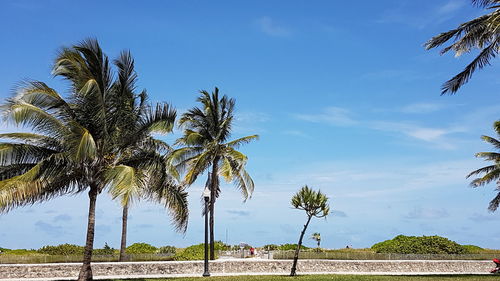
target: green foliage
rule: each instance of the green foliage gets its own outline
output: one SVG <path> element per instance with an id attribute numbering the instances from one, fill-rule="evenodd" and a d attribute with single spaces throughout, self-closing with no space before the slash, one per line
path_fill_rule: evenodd
<path id="1" fill-rule="evenodd" d="M 174 257 L 173 259 L 176 260 L 203 260 L 204 258 L 204 243 L 200 243 L 202 244 L 193 245 L 188 247 L 183 250 L 179 251 Z M 219 250 L 226 250 L 228 246 L 229 245 L 227 245 L 220 241 L 216 241 L 214 244 L 214 248 L 216 254 Z M 217 253 L 215 258 L 218 258 Z"/>
<path id="2" fill-rule="evenodd" d="M 114 255 L 118 251 L 108 245 L 106 242 L 103 248 L 104 249 L 95 249 L 93 250 L 93 254 L 97 256 L 103 256 Z"/>
<path id="3" fill-rule="evenodd" d="M 2 251 L 3 254 L 10 255 L 27 256 L 33 255 L 39 253 L 35 250 L 19 249 L 3 249 L 6 251 Z"/>
<path id="4" fill-rule="evenodd" d="M 278 250 L 279 246 L 275 244 L 266 244 L 268 245 L 264 245 L 262 248 L 266 251 L 271 251 Z"/>
<path id="5" fill-rule="evenodd" d="M 157 252 L 160 254 L 175 254 L 177 249 L 173 246 L 167 246 L 169 245 L 161 247 L 159 247 Z"/>
<path id="6" fill-rule="evenodd" d="M 315 191 L 311 188 L 305 185 L 293 196 L 291 200 L 291 204 L 294 208 L 305 211 L 309 217 L 315 217 L 320 218 L 325 217 L 329 214 L 330 208 L 328 202 L 328 197 L 319 190 Z"/>
<path id="7" fill-rule="evenodd" d="M 489 165 L 476 170 L 467 175 L 467 179 L 473 176 L 479 176 L 471 182 L 471 187 L 478 187 L 483 186 L 492 182 L 495 182 L 497 186 L 497 190 L 500 189 L 500 145 L 500 120 L 495 122 L 494 123 L 494 128 L 498 136 L 498 138 L 491 137 L 483 135 L 482 139 L 490 144 L 495 148 L 495 152 L 482 152 L 476 153 L 476 157 L 482 158 L 486 161 L 490 161 Z M 488 209 L 491 211 L 496 211 L 500 204 L 500 193 L 497 193 L 495 197 L 490 201 Z"/>
<path id="8" fill-rule="evenodd" d="M 126 253 L 129 254 L 148 254 L 155 253 L 159 250 L 156 247 L 146 243 L 135 243 L 126 248 Z"/>
<path id="9" fill-rule="evenodd" d="M 471 254 L 477 254 L 485 252 L 485 249 L 482 248 L 478 246 L 472 245 L 463 245 L 461 246 L 465 249 L 466 253 Z"/>
<path id="10" fill-rule="evenodd" d="M 459 244 L 446 238 L 438 236 L 424 236 L 420 237 L 399 235 L 393 239 L 384 241 L 376 244 L 371 247 L 376 253 L 387 253 L 410 254 L 463 254 L 467 253 L 465 248 Z"/>
<path id="11" fill-rule="evenodd" d="M 278 250 L 286 251 L 291 250 L 296 250 L 297 246 L 297 244 L 292 244 L 286 243 L 288 244 L 283 244 L 278 247 Z M 302 244 L 300 248 L 302 250 L 306 250 L 310 248 L 303 245 Z"/>
<path id="12" fill-rule="evenodd" d="M 84 250 L 84 247 L 76 245 L 70 244 L 60 244 L 62 245 L 52 246 L 45 246 L 39 249 L 37 252 L 42 254 L 55 255 L 82 255 Z"/>

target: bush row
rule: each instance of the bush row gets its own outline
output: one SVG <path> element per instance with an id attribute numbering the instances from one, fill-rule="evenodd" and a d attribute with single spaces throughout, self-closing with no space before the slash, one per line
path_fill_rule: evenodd
<path id="1" fill-rule="evenodd" d="M 477 246 L 471 245 L 466 245 L 464 246 L 457 243 L 446 238 L 438 236 L 411 236 L 399 235 L 392 239 L 378 243 L 372 246 L 372 250 L 378 253 L 416 254 L 466 254 L 479 253 L 483 251 L 483 249 Z"/>
<path id="2" fill-rule="evenodd" d="M 0 248 L 0 252 L 4 254 L 19 255 L 41 254 L 50 255 L 59 255 L 64 256 L 79 255 L 83 255 L 84 247 L 72 244 L 63 244 L 55 246 L 45 246 L 37 250 L 31 249 L 33 250 L 19 249 L 13 250 L 5 248 Z M 176 248 L 172 246 L 164 246 L 158 248 L 149 244 L 145 243 L 136 243 L 129 246 L 126 250 L 127 254 L 175 254 Z M 119 254 L 119 250 L 112 248 L 106 243 L 102 249 L 93 249 L 93 255 L 99 256 L 110 255 L 115 255 Z"/>
<path id="3" fill-rule="evenodd" d="M 277 244 L 268 244 L 263 246 L 262 248 L 267 251 L 279 250 L 283 251 L 296 250 L 297 246 L 297 244 L 292 244 L 286 243 L 288 244 L 275 245 Z M 301 245 L 301 250 L 307 250 L 311 248 Z"/>

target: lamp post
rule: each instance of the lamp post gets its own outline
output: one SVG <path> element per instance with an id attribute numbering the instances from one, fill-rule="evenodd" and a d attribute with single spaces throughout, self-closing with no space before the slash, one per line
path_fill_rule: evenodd
<path id="1" fill-rule="evenodd" d="M 204 271 L 203 276 L 205 277 L 209 277 L 210 275 L 209 271 L 208 256 L 208 214 L 209 206 L 208 206 L 210 198 L 210 191 L 207 186 L 204 188 L 203 194 L 205 205 L 205 210 L 204 214 L 205 218 L 205 236 L 204 265 Z"/>

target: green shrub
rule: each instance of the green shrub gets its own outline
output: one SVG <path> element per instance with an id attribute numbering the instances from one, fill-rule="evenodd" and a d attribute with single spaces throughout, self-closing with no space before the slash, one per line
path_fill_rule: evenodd
<path id="1" fill-rule="evenodd" d="M 113 255 L 116 253 L 118 253 L 118 251 L 111 247 L 106 243 L 105 244 L 103 248 L 104 249 L 95 249 L 93 250 L 93 254 L 97 256 L 106 256 Z"/>
<path id="2" fill-rule="evenodd" d="M 424 236 L 420 237 L 399 235 L 391 240 L 387 240 L 376 244 L 371 247 L 376 253 L 387 253 L 410 254 L 466 254 L 466 249 L 459 244 L 446 238 L 438 236 Z"/>
<path id="3" fill-rule="evenodd" d="M 478 246 L 472 245 L 463 245 L 461 246 L 465 249 L 466 253 L 471 254 L 475 254 L 484 253 L 485 251 L 486 250 Z"/>
<path id="4" fill-rule="evenodd" d="M 70 244 L 60 244 L 62 245 L 54 246 L 45 246 L 39 249 L 38 252 L 39 253 L 51 255 L 82 255 L 84 251 L 84 247 L 76 245 Z"/>
<path id="5" fill-rule="evenodd" d="M 204 258 L 204 243 L 200 243 L 202 244 L 193 245 L 186 248 L 178 252 L 173 258 L 175 260 L 203 260 Z M 214 258 L 218 258 L 217 255 L 217 251 L 221 250 L 225 250 L 228 246 L 222 242 L 217 240 L 214 244 L 215 253 L 216 257 Z"/>
<path id="6" fill-rule="evenodd" d="M 266 244 L 268 245 L 264 245 L 262 248 L 266 251 L 269 251 L 278 250 L 278 248 L 279 246 L 275 244 Z"/>
<path id="7" fill-rule="evenodd" d="M 286 243 L 288 244 L 283 244 L 279 246 L 278 245 L 278 250 L 286 251 L 291 250 L 296 250 L 297 248 L 297 244 L 290 244 Z M 301 245 L 301 250 L 306 250 L 310 248 L 303 245 Z"/>
<path id="8" fill-rule="evenodd" d="M 2 251 L 3 254 L 10 255 L 28 255 L 26 256 L 37 254 L 39 253 L 35 250 L 19 249 L 3 249 L 6 251 Z"/>
<path id="9" fill-rule="evenodd" d="M 129 254 L 149 254 L 156 253 L 158 249 L 156 247 L 146 243 L 135 243 L 126 248 L 126 253 Z"/>
<path id="10" fill-rule="evenodd" d="M 169 245 L 161 247 L 159 247 L 157 252 L 160 254 L 175 254 L 176 252 L 176 247 L 172 246 L 167 246 Z"/>

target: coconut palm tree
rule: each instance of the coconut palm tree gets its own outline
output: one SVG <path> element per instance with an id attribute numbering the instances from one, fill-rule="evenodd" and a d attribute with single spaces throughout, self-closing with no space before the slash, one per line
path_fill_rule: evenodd
<path id="1" fill-rule="evenodd" d="M 220 175 L 228 182 L 233 182 L 241 192 L 244 201 L 250 198 L 254 188 L 254 182 L 245 169 L 247 156 L 236 150 L 240 145 L 247 143 L 258 138 L 257 134 L 228 141 L 231 133 L 235 100 L 226 96 L 219 98 L 219 91 L 217 87 L 211 94 L 206 91 L 200 91 L 201 95 L 197 100 L 203 107 L 195 107 L 183 114 L 179 121 L 179 125 L 184 128 L 183 136 L 176 141 L 177 145 L 184 146 L 172 153 L 172 163 L 182 171 L 185 170 L 184 182 L 188 185 L 192 184 L 200 174 L 210 169 L 208 184 L 211 194 L 209 205 L 210 219 L 210 259 L 215 259 L 214 248 L 214 208 L 216 200 L 220 195 L 219 182 Z"/>
<path id="2" fill-rule="evenodd" d="M 134 91 L 137 75 L 134 69 L 134 61 L 129 51 L 122 53 L 114 62 L 118 71 L 118 78 L 115 83 L 114 88 L 119 94 L 115 96 L 113 100 L 116 119 L 113 123 L 115 134 L 113 138 L 118 148 L 116 165 L 125 165 L 133 168 L 137 171 L 147 171 L 147 177 L 137 178 L 130 178 L 131 182 L 126 184 L 115 183 L 109 191 L 114 199 L 119 198 L 122 204 L 122 229 L 120 253 L 120 261 L 126 261 L 126 245 L 128 214 L 129 208 L 133 201 L 143 198 L 165 204 L 172 216 L 172 221 L 177 231 L 186 232 L 188 215 L 187 208 L 187 194 L 182 186 L 177 183 L 178 174 L 168 163 L 167 157 L 171 149 L 166 143 L 152 137 L 152 133 L 166 134 L 171 132 L 175 122 L 176 112 L 166 105 L 158 104 L 155 109 L 147 104 L 148 96 L 146 90 L 138 94 Z M 155 115 L 165 115 L 164 123 L 157 127 L 151 128 L 144 127 L 144 123 L 154 119 Z M 158 195 L 157 192 L 164 192 Z"/>
<path id="3" fill-rule="evenodd" d="M 312 218 L 315 217 L 320 218 L 325 217 L 329 214 L 330 208 L 328 202 L 328 197 L 319 190 L 315 191 L 305 185 L 293 196 L 291 200 L 291 204 L 295 209 L 304 210 L 307 216 L 307 220 L 300 235 L 296 250 L 294 255 L 294 259 L 292 267 L 290 276 L 296 276 L 296 270 L 300 249 L 302 245 L 302 241 L 307 228 Z"/>
<path id="4" fill-rule="evenodd" d="M 488 209 L 493 212 L 496 211 L 500 203 L 500 120 L 494 123 L 494 128 L 497 134 L 498 139 L 491 137 L 483 135 L 482 138 L 485 142 L 492 144 L 498 152 L 480 152 L 476 154 L 476 157 L 482 158 L 487 161 L 492 161 L 491 165 L 478 169 L 474 171 L 467 175 L 467 178 L 477 175 L 482 175 L 471 182 L 471 187 L 479 187 L 495 181 L 497 185 L 496 190 L 499 191 L 497 195 L 490 201 Z"/>
<path id="5" fill-rule="evenodd" d="M 124 109 L 119 102 L 127 85 L 120 85 L 120 79 L 114 81 L 109 61 L 96 40 L 88 39 L 75 46 L 62 49 L 58 55 L 53 70 L 54 75 L 62 77 L 70 83 L 70 96 L 65 100 L 59 93 L 42 82 L 30 81 L 23 83 L 18 89 L 15 95 L 1 107 L 6 120 L 16 125 L 30 128 L 32 132 L 1 134 L 0 138 L 11 140 L 0 144 L 0 211 L 8 211 L 13 208 L 47 200 L 61 195 L 81 193 L 88 190 L 89 198 L 89 205 L 86 240 L 82 267 L 77 280 L 92 280 L 91 260 L 94 238 L 96 197 L 107 187 L 115 191 L 118 197 L 123 194 L 119 191 L 131 190 L 131 186 L 138 188 L 151 184 L 155 199 L 166 202 L 171 194 L 171 185 L 156 179 L 151 171 L 154 157 L 143 159 L 140 153 L 154 147 L 155 140 L 147 137 L 144 143 L 126 145 L 124 140 L 118 141 L 118 136 L 127 136 L 123 126 L 118 124 L 123 110 L 130 110 L 135 107 Z M 168 105 L 160 105 L 154 110 L 141 98 L 140 105 L 146 108 L 140 117 L 140 121 L 133 124 L 141 127 L 134 132 L 170 131 L 176 114 Z M 157 173 L 167 173 L 166 169 Z M 136 145 L 137 149 L 130 149 Z"/>
<path id="6" fill-rule="evenodd" d="M 316 232 L 311 235 L 311 239 L 315 240 L 317 243 L 317 249 L 319 252 L 320 248 L 321 238 L 321 234 L 317 232 Z"/>
<path id="7" fill-rule="evenodd" d="M 455 41 L 442 50 L 441 55 L 450 51 L 454 51 L 456 57 L 475 49 L 481 50 L 478 55 L 465 69 L 443 84 L 442 89 L 442 94 L 448 93 L 455 94 L 461 86 L 467 83 L 476 69 L 482 69 L 484 66 L 489 65 L 491 60 L 496 57 L 500 48 L 500 0 L 472 0 L 472 4 L 491 10 L 487 14 L 461 24 L 456 28 L 438 35 L 430 39 L 425 45 L 426 50 L 438 47 L 451 40 Z"/>

